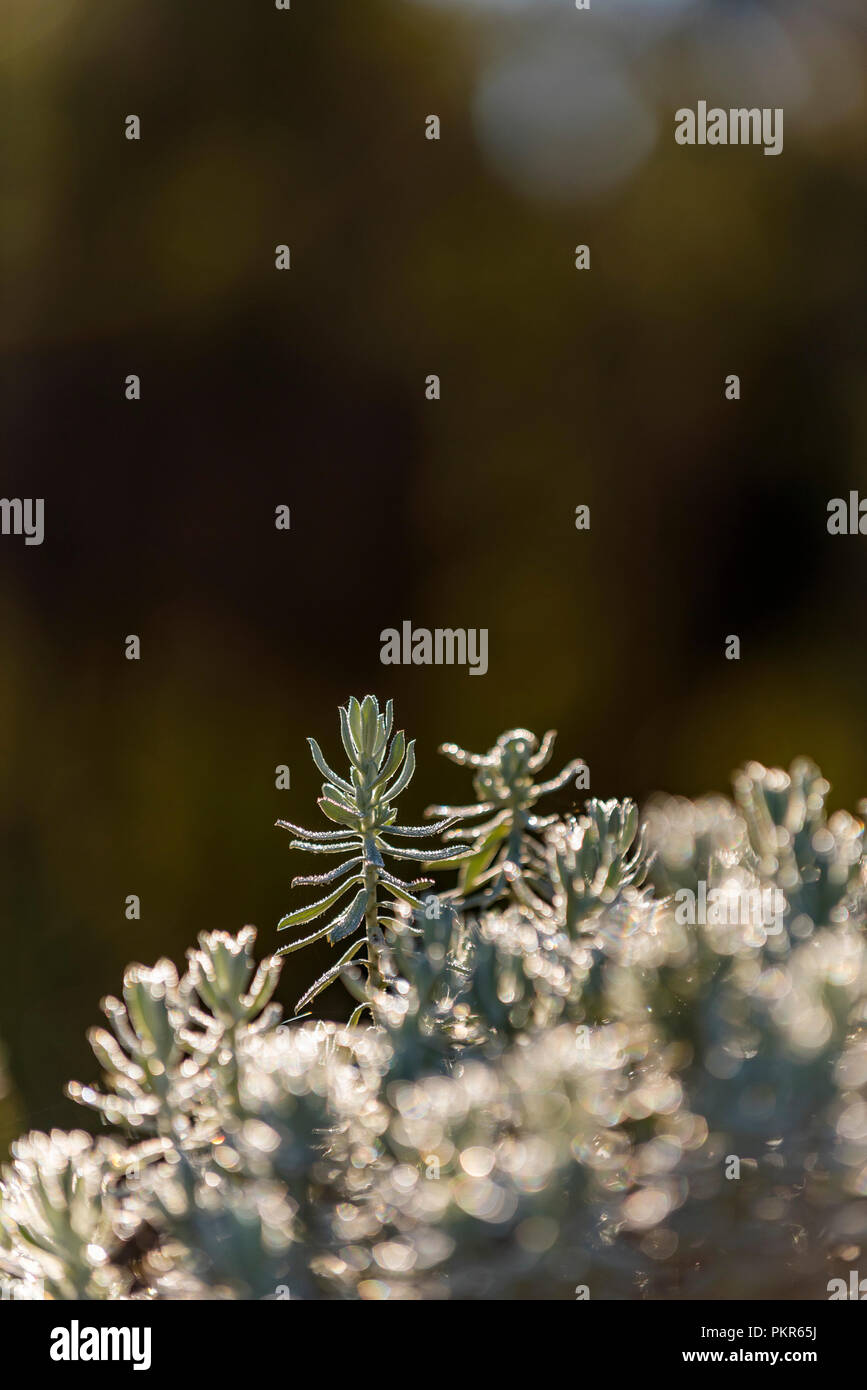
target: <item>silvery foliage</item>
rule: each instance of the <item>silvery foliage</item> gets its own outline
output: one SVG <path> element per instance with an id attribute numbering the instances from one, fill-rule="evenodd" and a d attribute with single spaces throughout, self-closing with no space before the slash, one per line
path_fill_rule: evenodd
<path id="1" fill-rule="evenodd" d="M 439 865 L 462 856 L 469 847 L 461 844 L 444 848 L 391 845 L 390 838 L 424 839 L 455 824 L 454 814 L 429 827 L 398 825 L 394 801 L 410 783 L 415 770 L 414 741 L 406 742 L 403 730 L 391 737 L 393 713 L 391 700 L 382 714 L 375 696 L 367 695 L 361 703 L 353 697 L 340 711 L 341 740 L 350 765 L 348 780 L 330 768 L 314 738 L 308 740 L 316 767 L 326 779 L 318 805 L 328 819 L 342 827 L 335 831 L 310 831 L 285 820 L 277 823 L 295 833 L 291 848 L 322 854 L 347 854 L 351 856 L 331 871 L 320 875 L 296 877 L 292 885 L 326 885 L 343 878 L 341 885 L 322 898 L 285 916 L 278 925 L 278 931 L 315 920 L 326 914 L 352 888 L 353 898 L 329 921 L 313 933 L 282 948 L 281 954 L 292 952 L 325 936 L 332 945 L 355 936 L 364 926 L 365 934 L 352 942 L 335 965 L 308 989 L 296 1006 L 299 1010 L 342 975 L 346 978 L 359 950 L 365 945 L 367 954 L 362 962 L 372 983 L 378 984 L 391 973 L 385 931 L 394 924 L 397 907 L 422 908 L 417 892 L 433 885 L 434 880 L 425 877 L 404 881 L 386 868 L 383 857 Z M 383 907 L 378 894 L 383 888 L 388 896 Z"/>
<path id="2" fill-rule="evenodd" d="M 0 1188 L 0 1272 L 23 1295 L 69 1298 L 433 1298 L 826 1297 L 827 1283 L 857 1257 L 867 1235 L 867 977 L 863 824 L 844 812 L 826 813 L 828 786 L 814 765 L 799 760 L 788 774 L 750 763 L 735 779 L 735 800 L 657 798 L 640 826 L 633 803 L 589 801 L 578 815 L 537 817 L 539 746 L 527 731 L 514 731 L 478 762 L 481 832 L 466 835 L 476 860 L 461 858 L 463 885 L 423 900 L 408 888 L 385 913 L 376 893 L 377 967 L 348 981 L 365 1014 L 353 1027 L 299 1018 L 285 1025 L 272 999 L 281 962 L 274 956 L 255 967 L 253 930 L 202 933 L 181 977 L 168 960 L 127 970 L 122 995 L 103 1004 L 111 1027 L 90 1034 L 103 1075 L 101 1088 L 71 1084 L 69 1095 L 104 1116 L 111 1133 L 31 1134 L 16 1142 Z M 323 843 L 298 830 L 299 842 L 360 848 L 365 923 L 372 888 L 391 887 L 373 853 L 394 830 L 393 783 L 407 751 L 387 752 L 392 715 L 363 700 L 343 711 L 351 770 L 337 802 L 348 836 Z M 779 889 L 785 905 L 776 926 L 734 918 L 684 923 L 675 910 L 677 892 L 700 884 Z"/>
<path id="3" fill-rule="evenodd" d="M 474 822 L 445 833 L 444 839 L 462 838 L 470 841 L 474 852 L 463 862 L 458 883 L 464 908 L 494 901 L 504 895 L 509 874 L 524 874 L 538 865 L 541 851 L 537 835 L 557 822 L 554 815 L 539 815 L 534 808 L 542 797 L 561 790 L 584 765 L 581 759 L 571 760 L 558 775 L 544 782 L 536 782 L 534 775 L 550 762 L 557 733 L 548 730 L 541 742 L 529 730 L 517 729 L 502 734 L 488 754 L 472 754 L 454 744 L 444 744 L 440 750 L 451 762 L 474 769 L 473 785 L 477 800 L 473 806 L 432 806 L 426 814 Z"/>

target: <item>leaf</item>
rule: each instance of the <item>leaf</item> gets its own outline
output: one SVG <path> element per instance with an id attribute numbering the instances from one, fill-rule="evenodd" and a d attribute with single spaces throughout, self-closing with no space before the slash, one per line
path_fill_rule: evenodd
<path id="1" fill-rule="evenodd" d="M 302 850 L 307 853 L 316 854 L 353 853 L 357 853 L 359 847 L 358 842 L 346 839 L 327 844 L 319 844 L 298 840 L 290 841 L 290 848 Z"/>
<path id="2" fill-rule="evenodd" d="M 375 791 L 392 777 L 401 764 L 405 750 L 405 734 L 400 730 L 395 736 L 385 762 L 373 784 L 373 790 Z"/>
<path id="3" fill-rule="evenodd" d="M 350 697 L 347 711 L 352 738 L 360 755 L 364 750 L 362 707 L 356 697 Z"/>
<path id="4" fill-rule="evenodd" d="M 368 897 L 368 890 L 362 888 L 345 911 L 331 923 L 329 935 L 329 943 L 334 944 L 352 934 L 359 926 L 364 918 Z"/>
<path id="5" fill-rule="evenodd" d="M 352 815 L 357 818 L 360 814 L 354 792 L 351 797 L 329 782 L 324 782 L 321 787 L 322 796 Z"/>
<path id="6" fill-rule="evenodd" d="M 283 820 L 277 820 L 276 827 L 288 829 L 308 840 L 320 843 L 333 842 L 344 838 L 344 833 L 336 831 L 318 832 L 310 831 L 291 822 Z"/>
<path id="7" fill-rule="evenodd" d="M 402 901 L 419 910 L 423 910 L 425 905 L 421 900 L 406 890 L 397 886 L 394 882 L 388 885 L 393 895 Z M 433 886 L 433 880 L 428 880 L 416 886 Z"/>
<path id="8" fill-rule="evenodd" d="M 327 797 L 320 797 L 317 803 L 322 811 L 329 819 L 354 831 L 358 831 L 361 817 L 356 813 L 348 811 Z"/>
<path id="9" fill-rule="evenodd" d="M 326 971 L 302 996 L 295 1005 L 295 1011 L 296 1015 L 331 983 L 335 981 L 344 968 L 365 943 L 365 938 L 361 937 L 351 944 L 338 963 Z"/>
<path id="10" fill-rule="evenodd" d="M 330 930 L 331 925 L 330 923 L 308 936 L 288 944 L 278 949 L 274 954 L 279 956 L 291 953 L 320 939 L 325 936 Z"/>
<path id="11" fill-rule="evenodd" d="M 349 860 L 330 871 L 320 875 L 306 875 L 293 878 L 291 886 L 316 886 L 334 881 L 339 878 L 351 868 L 361 864 L 361 856 Z"/>
<path id="12" fill-rule="evenodd" d="M 427 808 L 424 813 L 426 816 L 445 815 L 454 820 L 476 817 L 486 814 L 494 810 L 494 802 L 482 802 L 467 806 L 461 806 L 453 807 L 441 805 L 434 805 Z"/>
<path id="13" fill-rule="evenodd" d="M 534 772 L 539 770 L 546 765 L 552 755 L 557 734 L 556 730 L 549 730 L 545 734 L 536 753 L 529 758 L 527 765 L 530 770 Z"/>
<path id="14" fill-rule="evenodd" d="M 293 912 L 284 917 L 278 924 L 278 931 L 313 920 L 334 904 L 353 883 L 360 881 L 361 875 L 354 875 L 328 896 Z"/>
<path id="15" fill-rule="evenodd" d="M 395 799 L 405 788 L 411 780 L 415 771 L 415 755 L 414 751 L 415 741 L 411 739 L 407 746 L 403 768 L 394 783 L 383 794 L 383 800 L 388 801 Z"/>
<path id="16" fill-rule="evenodd" d="M 470 766 L 477 767 L 482 765 L 486 760 L 485 755 L 473 754 L 452 743 L 447 743 L 440 746 L 439 752 L 453 762 L 461 766 Z"/>
<path id="17" fill-rule="evenodd" d="M 351 763 L 357 767 L 359 761 L 360 753 L 353 740 L 346 709 L 341 706 L 339 712 L 340 717 L 341 739 L 346 753 Z"/>
<path id="18" fill-rule="evenodd" d="M 478 886 L 481 877 L 488 868 L 495 856 L 498 848 L 502 841 L 508 837 L 510 827 L 507 819 L 493 827 L 472 858 L 468 859 L 463 866 L 461 877 L 461 888 L 464 893 L 468 893 Z"/>
<path id="19" fill-rule="evenodd" d="M 561 789 L 579 769 L 587 765 L 579 758 L 569 762 L 558 775 L 543 783 L 539 783 L 534 786 L 534 802 L 541 796 Z"/>
<path id="20" fill-rule="evenodd" d="M 459 818 L 457 815 L 451 815 L 434 824 L 422 826 L 402 826 L 392 825 L 388 826 L 389 833 L 407 837 L 419 838 L 437 834 L 456 823 Z"/>
<path id="21" fill-rule="evenodd" d="M 260 1013 L 271 998 L 278 982 L 280 970 L 273 961 L 266 958 L 260 963 L 247 995 L 246 1000 L 246 1005 L 251 1015 Z"/>
<path id="22" fill-rule="evenodd" d="M 424 886 L 432 886 L 434 881 L 427 878 L 421 878 L 408 882 L 404 881 L 388 871 L 383 871 L 380 875 L 380 881 L 385 884 L 392 887 L 409 889 Z"/>
<path id="23" fill-rule="evenodd" d="M 388 743 L 388 738 L 383 717 L 378 714 L 376 725 L 376 731 L 371 756 L 372 761 L 377 768 L 381 767 Z"/>
<path id="24" fill-rule="evenodd" d="M 394 858 L 405 860 L 412 860 L 430 863 L 437 863 L 467 856 L 473 852 L 470 846 L 462 845 L 439 848 L 418 849 L 410 848 L 397 848 L 383 843 L 383 849 Z"/>
<path id="25" fill-rule="evenodd" d="M 320 772 L 337 787 L 351 796 L 354 795 L 352 785 L 333 771 L 326 761 L 315 739 L 308 738 L 308 742 L 314 762 Z"/>

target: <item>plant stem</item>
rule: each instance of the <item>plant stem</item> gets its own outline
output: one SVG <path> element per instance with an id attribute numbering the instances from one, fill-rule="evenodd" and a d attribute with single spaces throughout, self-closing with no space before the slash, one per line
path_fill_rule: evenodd
<path id="1" fill-rule="evenodd" d="M 368 895 L 365 910 L 365 920 L 369 963 L 368 970 L 368 980 L 373 989 L 380 989 L 385 985 L 379 962 L 381 952 L 386 944 L 378 920 L 376 891 L 378 883 L 378 877 L 376 865 L 366 864 L 364 870 L 364 885 Z"/>

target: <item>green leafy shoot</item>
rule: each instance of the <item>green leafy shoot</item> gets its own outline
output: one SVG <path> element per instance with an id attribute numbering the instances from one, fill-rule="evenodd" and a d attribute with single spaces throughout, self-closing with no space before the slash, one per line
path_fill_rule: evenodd
<path id="1" fill-rule="evenodd" d="M 527 729 L 515 729 L 502 734 L 487 754 L 472 754 L 453 744 L 445 744 L 439 750 L 454 763 L 474 769 L 474 789 L 479 802 L 474 806 L 433 806 L 425 814 L 463 819 L 486 817 L 479 825 L 461 828 L 461 835 L 472 842 L 473 852 L 462 864 L 458 889 L 466 906 L 489 903 L 507 893 L 510 881 L 540 862 L 542 850 L 531 833 L 542 831 L 554 823 L 557 817 L 536 815 L 534 808 L 541 797 L 562 789 L 585 765 L 581 759 L 571 760 L 556 777 L 536 783 L 535 776 L 551 759 L 556 731 L 548 731 L 541 742 Z M 455 832 L 446 832 L 444 839 L 450 840 Z M 484 891 L 473 899 L 469 896 L 480 889 Z"/>
<path id="2" fill-rule="evenodd" d="M 388 933 L 399 921 L 402 904 L 414 910 L 424 906 L 417 894 L 435 882 L 427 877 L 404 880 L 386 866 L 386 860 L 417 861 L 434 868 L 457 860 L 471 852 L 471 846 L 459 843 L 443 848 L 396 844 L 392 840 L 418 840 L 451 828 L 460 817 L 453 812 L 432 826 L 398 825 L 395 801 L 410 783 L 415 770 L 414 740 L 407 743 L 403 730 L 392 735 L 393 713 L 391 700 L 382 713 L 375 697 L 368 694 L 362 701 L 352 698 L 340 710 L 340 733 L 349 768 L 345 778 L 331 768 L 314 738 L 308 740 L 314 763 L 325 779 L 318 807 L 338 829 L 314 832 L 286 820 L 276 823 L 294 834 L 290 847 L 308 852 L 346 856 L 337 867 L 323 874 L 295 877 L 293 886 L 329 887 L 325 896 L 286 915 L 277 926 L 280 931 L 328 918 L 320 927 L 282 948 L 277 954 L 290 953 L 326 936 L 332 946 L 350 939 L 363 928 L 365 934 L 350 944 L 339 961 L 317 980 L 298 1002 L 298 1011 L 349 970 L 361 965 L 372 988 L 382 989 L 394 975 L 388 944 Z"/>

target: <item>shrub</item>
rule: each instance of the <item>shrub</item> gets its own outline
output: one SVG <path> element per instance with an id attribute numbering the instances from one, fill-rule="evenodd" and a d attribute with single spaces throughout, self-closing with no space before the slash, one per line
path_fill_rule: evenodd
<path id="1" fill-rule="evenodd" d="M 503 735 L 485 756 L 442 750 L 474 771 L 476 806 L 432 808 L 434 826 L 399 826 L 395 802 L 414 774 L 414 750 L 370 695 L 339 712 L 348 775 L 334 773 L 313 739 L 310 750 L 325 781 L 319 807 L 338 829 L 312 832 L 288 823 L 295 848 L 348 856 L 332 872 L 295 881 L 329 891 L 279 924 L 287 930 L 335 913 L 285 953 L 325 935 L 342 954 L 302 997 L 288 1024 L 272 1000 L 281 960 L 254 961 L 255 931 L 202 933 L 181 976 L 169 960 L 127 969 L 121 998 L 103 1001 L 110 1027 L 89 1035 L 103 1078 L 101 1088 L 70 1083 L 69 1095 L 104 1118 L 107 1134 L 32 1133 L 15 1142 L 0 1188 L 0 1268 L 17 1295 L 62 1298 L 454 1298 L 819 1297 L 857 1254 L 867 1229 L 867 1085 L 864 825 L 850 814 L 826 815 L 827 782 L 803 759 L 787 773 L 751 763 L 735 777 L 735 798 L 653 800 L 641 827 L 634 803 L 590 799 L 578 815 L 539 814 L 536 803 L 569 783 L 579 762 L 546 783 L 534 780 L 554 746 L 521 729 Z M 316 994 L 342 980 L 357 1004 L 346 1027 L 299 1015 Z M 421 896 L 433 880 L 398 878 L 388 860 L 459 869 L 455 885 Z M 434 832 L 446 836 L 442 849 L 415 844 Z"/>

